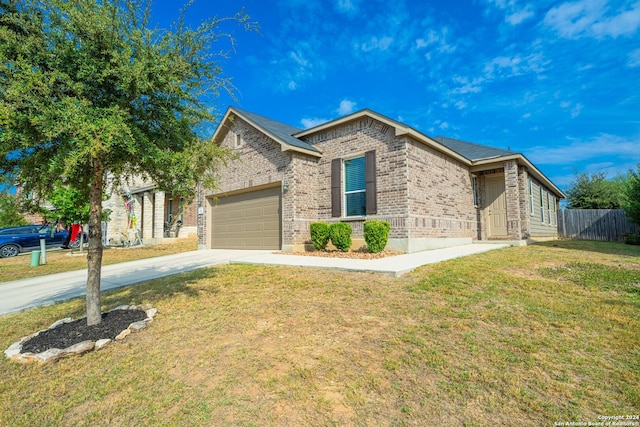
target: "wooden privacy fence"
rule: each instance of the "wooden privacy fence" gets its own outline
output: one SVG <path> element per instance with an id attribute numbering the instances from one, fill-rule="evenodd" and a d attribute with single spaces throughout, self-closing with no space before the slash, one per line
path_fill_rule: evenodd
<path id="1" fill-rule="evenodd" d="M 558 232 L 560 237 L 589 240 L 621 241 L 626 233 L 639 233 L 638 226 L 628 221 L 622 209 L 564 209 L 558 211 Z"/>

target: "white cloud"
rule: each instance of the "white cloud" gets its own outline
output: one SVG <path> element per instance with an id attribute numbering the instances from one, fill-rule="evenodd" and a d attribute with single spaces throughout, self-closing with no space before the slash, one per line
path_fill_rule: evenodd
<path id="1" fill-rule="evenodd" d="M 640 161 L 640 152 L 638 148 L 640 145 L 640 135 L 633 138 L 629 138 L 607 134 L 601 134 L 590 139 L 582 141 L 574 139 L 569 139 L 568 144 L 555 146 L 537 146 L 527 150 L 527 157 L 535 164 L 567 164 L 583 162 L 591 159 L 602 160 L 604 156 L 614 157 L 620 159 Z"/>
<path id="2" fill-rule="evenodd" d="M 356 104 L 355 102 L 345 99 L 340 102 L 340 106 L 339 107 L 336 111 L 340 116 L 348 115 L 354 112 L 354 111 Z"/>
<path id="3" fill-rule="evenodd" d="M 533 53 L 526 56 L 516 55 L 511 57 L 505 56 L 498 56 L 485 64 L 484 71 L 486 78 L 494 78 L 498 77 L 507 78 L 513 76 L 521 75 L 530 72 L 539 74 L 545 71 L 549 61 L 545 59 L 541 53 Z"/>
<path id="4" fill-rule="evenodd" d="M 534 17 L 535 13 L 533 6 L 529 4 L 523 5 L 517 4 L 516 0 L 488 0 L 488 3 L 500 11 L 505 13 L 505 21 L 511 25 L 514 26 L 518 25 Z"/>
<path id="5" fill-rule="evenodd" d="M 328 119 L 318 118 L 304 118 L 300 121 L 304 129 L 308 129 L 320 125 L 329 121 Z"/>
<path id="6" fill-rule="evenodd" d="M 573 104 L 572 102 L 568 101 L 564 101 L 560 103 L 560 107 L 565 110 L 568 110 L 570 114 L 571 118 L 575 118 L 579 116 L 584 106 L 580 103 L 577 103 Z"/>
<path id="7" fill-rule="evenodd" d="M 394 39 L 391 37 L 387 36 L 379 38 L 376 36 L 372 36 L 368 41 L 361 44 L 355 44 L 358 48 L 365 52 L 378 51 L 384 51 L 388 50 Z"/>
<path id="8" fill-rule="evenodd" d="M 450 29 L 444 25 L 436 31 L 432 29 L 423 37 L 416 39 L 415 42 L 416 49 L 423 49 L 431 47 L 434 50 L 440 53 L 451 53 L 456 50 L 456 46 L 447 42 L 450 34 Z"/>
<path id="9" fill-rule="evenodd" d="M 571 110 L 570 112 L 571 118 L 575 118 L 579 116 L 583 107 L 583 105 L 579 103 L 577 103 Z"/>
<path id="10" fill-rule="evenodd" d="M 548 10 L 543 23 L 563 37 L 568 38 L 593 37 L 595 38 L 614 37 L 633 34 L 640 28 L 640 2 L 631 3 L 625 10 L 611 11 L 609 5 L 606 0 L 580 0 L 572 2 L 567 2 Z"/>
<path id="11" fill-rule="evenodd" d="M 533 9 L 530 5 L 526 5 L 524 8 L 514 11 L 510 14 L 506 16 L 505 20 L 510 24 L 514 26 L 534 17 L 535 15 Z"/>
<path id="12" fill-rule="evenodd" d="M 352 15 L 358 12 L 359 8 L 357 0 L 338 0 L 336 4 L 336 9 L 340 12 L 345 13 L 349 15 Z"/>
<path id="13" fill-rule="evenodd" d="M 634 50 L 628 54 L 627 61 L 627 66 L 631 68 L 640 67 L 640 48 Z"/>
<path id="14" fill-rule="evenodd" d="M 482 85 L 484 82 L 484 78 L 476 78 L 470 79 L 467 77 L 456 76 L 452 80 L 459 86 L 451 90 L 451 94 L 456 94 L 479 93 L 482 89 Z"/>
<path id="15" fill-rule="evenodd" d="M 314 55 L 314 51 L 307 42 L 300 42 L 295 48 L 290 50 L 287 54 L 276 60 L 271 61 L 271 68 L 279 72 L 277 78 L 279 82 L 279 88 L 284 91 L 295 91 L 312 79 L 318 80 L 323 78 L 326 67 L 324 60 Z"/>

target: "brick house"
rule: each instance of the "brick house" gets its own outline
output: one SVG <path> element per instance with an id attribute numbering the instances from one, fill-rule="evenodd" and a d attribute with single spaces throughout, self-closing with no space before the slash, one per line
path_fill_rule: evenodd
<path id="1" fill-rule="evenodd" d="M 198 231 L 200 248 L 253 248 L 303 251 L 310 241 L 309 226 L 312 222 L 348 222 L 354 230 L 354 248 L 363 245 L 362 224 L 367 219 L 389 220 L 391 227 L 388 249 L 411 252 L 468 243 L 478 240 L 508 240 L 523 244 L 527 241 L 557 238 L 556 213 L 563 193 L 522 154 L 442 137 L 432 138 L 412 128 L 370 110 L 363 110 L 306 130 L 298 129 L 250 112 L 231 107 L 227 111 L 213 137 L 213 142 L 234 150 L 238 156 L 219 172 L 219 187 L 213 191 L 205 189 L 199 194 Z"/>

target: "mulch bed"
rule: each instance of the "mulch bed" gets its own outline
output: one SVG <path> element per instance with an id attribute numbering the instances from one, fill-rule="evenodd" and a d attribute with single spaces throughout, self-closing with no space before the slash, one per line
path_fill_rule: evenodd
<path id="1" fill-rule="evenodd" d="M 339 258 L 362 259 L 376 259 L 405 254 L 402 252 L 385 250 L 377 253 L 373 253 L 365 249 L 353 250 L 345 252 L 337 250 L 328 250 L 317 250 L 301 252 L 274 252 L 278 254 L 289 255 L 311 256 L 322 257 Z"/>
<path id="2" fill-rule="evenodd" d="M 101 339 L 113 339 L 123 331 L 128 328 L 130 324 L 147 318 L 147 313 L 143 310 L 122 310 L 118 309 L 102 314 L 102 321 L 99 325 L 87 326 L 87 322 L 86 317 L 67 323 L 62 324 L 52 329 L 44 331 L 27 341 L 22 346 L 22 353 L 40 353 L 53 348 L 63 349 L 84 341 L 97 341 Z"/>

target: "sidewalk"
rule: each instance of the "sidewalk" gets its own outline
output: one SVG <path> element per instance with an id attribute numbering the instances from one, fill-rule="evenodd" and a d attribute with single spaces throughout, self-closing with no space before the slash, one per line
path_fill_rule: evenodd
<path id="1" fill-rule="evenodd" d="M 401 255 L 386 258 L 367 260 L 289 255 L 262 250 L 231 250 L 209 249 L 103 266 L 101 280 L 101 291 L 118 288 L 167 276 L 221 264 L 254 264 L 295 266 L 382 273 L 398 276 L 425 265 L 509 246 L 505 244 L 470 244 L 461 246 Z M 85 295 L 87 269 L 73 271 L 8 282 L 0 283 L 0 316 Z"/>

